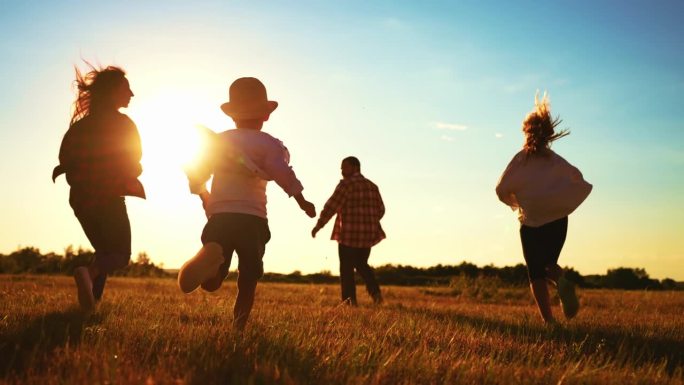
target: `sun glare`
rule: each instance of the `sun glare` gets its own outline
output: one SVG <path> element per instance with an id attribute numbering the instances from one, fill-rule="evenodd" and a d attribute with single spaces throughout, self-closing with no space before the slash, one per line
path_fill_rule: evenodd
<path id="1" fill-rule="evenodd" d="M 152 95 L 146 99 L 134 100 L 135 104 L 128 112 L 138 127 L 141 136 L 143 151 L 142 163 L 144 172 L 141 177 L 148 191 L 148 195 L 153 195 L 167 202 L 179 194 L 187 195 L 187 184 L 183 170 L 191 165 L 202 149 L 204 142 L 200 134 L 205 123 L 209 120 L 206 116 L 207 103 L 189 97 L 187 93 L 166 91 L 162 94 Z"/>

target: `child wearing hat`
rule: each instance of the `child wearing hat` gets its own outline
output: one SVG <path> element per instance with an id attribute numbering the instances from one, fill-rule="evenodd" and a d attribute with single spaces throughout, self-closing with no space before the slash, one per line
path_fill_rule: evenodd
<path id="1" fill-rule="evenodd" d="M 218 290 L 228 273 L 233 251 L 238 255 L 238 292 L 234 308 L 234 328 L 240 330 L 244 328 L 252 308 L 258 279 L 263 275 L 263 258 L 266 244 L 270 238 L 266 206 L 266 184 L 273 179 L 289 196 L 294 198 L 301 209 L 311 218 L 316 217 L 315 206 L 302 196 L 303 187 L 289 164 L 289 152 L 280 140 L 262 131 L 263 125 L 278 106 L 277 102 L 268 100 L 265 86 L 256 78 L 247 77 L 235 80 L 229 88 L 229 101 L 220 106 L 224 113 L 234 120 L 236 128 L 214 135 L 206 152 L 192 169 L 186 170 L 191 192 L 200 196 L 208 218 L 201 237 L 203 246 L 197 254 L 183 265 L 179 272 L 178 283 L 183 293 L 190 293 L 199 287 L 210 292 Z M 205 184 L 213 174 L 211 192 L 207 191 Z"/>

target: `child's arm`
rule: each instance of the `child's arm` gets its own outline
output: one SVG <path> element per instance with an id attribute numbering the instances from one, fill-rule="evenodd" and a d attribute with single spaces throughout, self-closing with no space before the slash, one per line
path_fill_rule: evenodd
<path id="1" fill-rule="evenodd" d="M 295 195 L 294 196 L 294 197 L 297 202 L 299 206 L 310 218 L 314 218 L 316 216 L 316 212 L 315 207 L 312 203 L 306 200 L 301 192 Z"/>

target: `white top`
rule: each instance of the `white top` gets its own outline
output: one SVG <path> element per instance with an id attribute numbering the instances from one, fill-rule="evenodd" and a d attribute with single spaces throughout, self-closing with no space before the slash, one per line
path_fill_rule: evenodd
<path id="1" fill-rule="evenodd" d="M 205 183 L 214 174 L 207 211 L 208 215 L 227 212 L 248 214 L 267 218 L 266 202 L 266 185 L 269 180 L 273 180 L 290 196 L 301 193 L 304 188 L 289 165 L 290 156 L 288 151 L 281 141 L 262 131 L 253 129 L 232 129 L 212 136 L 211 144 L 204 159 L 196 169 L 187 170 L 191 192 L 198 194 L 206 190 Z"/>
<path id="2" fill-rule="evenodd" d="M 585 181 L 580 171 L 550 149 L 547 156 L 538 155 L 527 157 L 523 149 L 514 156 L 503 173 L 496 188 L 496 192 L 500 200 L 515 210 L 519 211 L 519 219 L 522 224 L 532 227 L 538 227 L 569 215 L 586 199 L 592 189 L 592 185 Z"/>

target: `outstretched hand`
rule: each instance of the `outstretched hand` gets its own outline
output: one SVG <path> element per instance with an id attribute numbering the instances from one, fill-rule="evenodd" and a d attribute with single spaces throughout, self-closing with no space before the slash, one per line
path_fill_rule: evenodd
<path id="1" fill-rule="evenodd" d="M 306 215 L 312 218 L 316 217 L 316 212 L 315 207 L 312 203 L 307 201 L 302 201 L 304 202 L 299 203 L 300 208 L 306 213 Z"/>
<path id="2" fill-rule="evenodd" d="M 299 206 L 310 218 L 315 218 L 316 214 L 315 206 L 310 202 L 305 199 L 301 192 L 295 195 L 294 196 L 294 197 Z"/>

